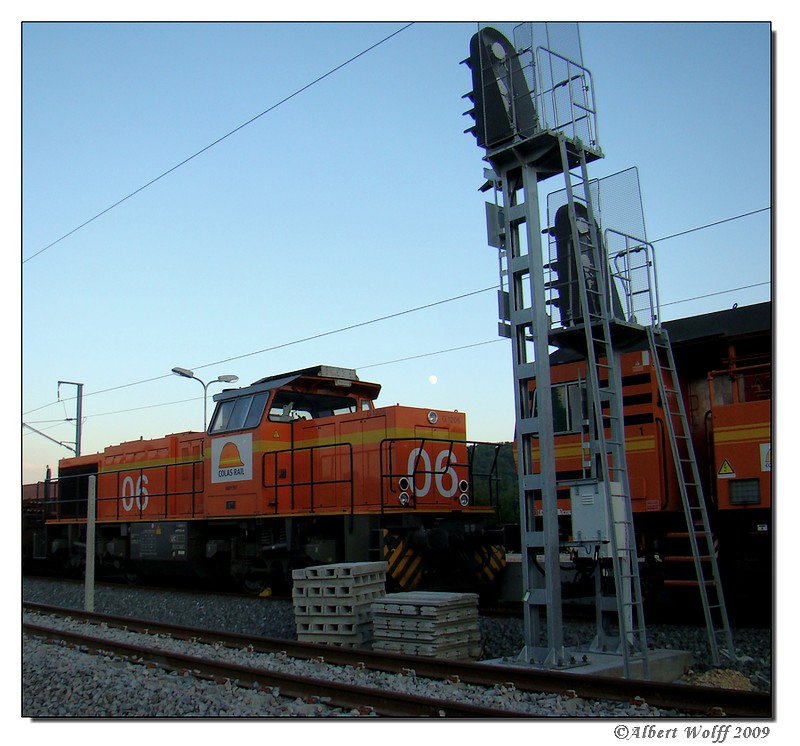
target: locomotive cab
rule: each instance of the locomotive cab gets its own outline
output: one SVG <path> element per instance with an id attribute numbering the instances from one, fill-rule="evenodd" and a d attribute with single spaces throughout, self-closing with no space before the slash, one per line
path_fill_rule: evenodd
<path id="1" fill-rule="evenodd" d="M 207 491 L 204 508 L 207 514 L 224 515 L 310 512 L 335 509 L 346 493 L 353 473 L 347 466 L 352 454 L 352 444 L 336 442 L 342 430 L 333 419 L 374 411 L 374 402 L 381 385 L 359 381 L 354 370 L 317 366 L 290 373 L 263 378 L 246 387 L 224 391 L 214 396 L 216 404 L 208 432 L 210 459 L 207 464 Z"/>
<path id="2" fill-rule="evenodd" d="M 318 366 L 293 373 L 263 378 L 244 388 L 225 391 L 213 397 L 217 403 L 209 429 L 209 435 L 256 427 L 262 423 L 265 408 L 270 422 L 284 423 L 299 419 L 312 419 L 374 409 L 373 403 L 381 388 L 379 384 L 360 382 L 353 370 Z"/>

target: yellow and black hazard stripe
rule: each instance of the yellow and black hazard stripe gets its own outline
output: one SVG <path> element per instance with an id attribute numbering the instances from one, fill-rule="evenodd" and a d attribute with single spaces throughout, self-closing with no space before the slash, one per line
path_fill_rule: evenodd
<path id="1" fill-rule="evenodd" d="M 483 545 L 476 548 L 474 554 L 476 579 L 481 584 L 487 584 L 492 582 L 505 567 L 506 563 L 504 547 L 493 545 Z"/>
<path id="2" fill-rule="evenodd" d="M 422 578 L 423 565 L 421 556 L 411 547 L 407 547 L 404 541 L 397 535 L 390 535 L 385 530 L 383 551 L 384 559 L 387 563 L 387 576 L 391 577 L 403 590 L 413 590 L 418 586 Z"/>

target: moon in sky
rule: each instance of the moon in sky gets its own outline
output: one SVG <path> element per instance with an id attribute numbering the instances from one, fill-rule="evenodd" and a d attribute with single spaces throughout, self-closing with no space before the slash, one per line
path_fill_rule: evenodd
<path id="1" fill-rule="evenodd" d="M 435 375 L 430 375 L 428 379 L 431 384 L 436 384 L 438 381 L 438 377 Z"/>

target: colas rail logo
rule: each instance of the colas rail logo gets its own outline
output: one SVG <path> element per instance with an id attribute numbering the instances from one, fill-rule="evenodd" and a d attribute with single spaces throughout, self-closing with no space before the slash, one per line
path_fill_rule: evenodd
<path id="1" fill-rule="evenodd" d="M 238 448 L 235 443 L 229 441 L 224 444 L 221 451 L 218 466 L 218 476 L 225 477 L 244 475 L 244 465 Z"/>
<path id="2" fill-rule="evenodd" d="M 253 446 L 251 433 L 216 438 L 212 440 L 212 482 L 246 481 L 252 479 Z"/>

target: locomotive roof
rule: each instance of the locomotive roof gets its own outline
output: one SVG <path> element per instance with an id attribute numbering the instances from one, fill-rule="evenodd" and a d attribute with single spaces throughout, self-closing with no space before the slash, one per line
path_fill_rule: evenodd
<path id="1" fill-rule="evenodd" d="M 360 381 L 354 369 L 321 365 L 320 365 L 265 377 L 254 382 L 249 386 L 232 389 L 226 389 L 212 397 L 215 402 L 239 396 L 244 392 L 252 393 L 277 389 L 287 385 L 301 378 L 317 379 L 321 382 L 330 381 L 331 385 L 349 388 L 356 384 L 361 393 L 370 395 L 374 400 L 380 391 L 380 384 L 364 382 Z"/>
<path id="2" fill-rule="evenodd" d="M 706 340 L 736 338 L 761 334 L 770 334 L 772 327 L 772 316 L 771 301 L 739 307 L 663 322 L 663 326 L 668 331 L 673 347 L 678 347 Z M 565 363 L 578 359 L 578 355 L 573 351 L 565 348 L 553 352 L 550 357 L 553 364 Z M 628 350 L 643 349 L 647 344 L 643 336 L 639 342 L 626 348 Z"/>
<path id="3" fill-rule="evenodd" d="M 324 365 L 319 365 L 310 367 L 276 375 L 265 377 L 256 381 L 251 385 L 255 385 L 291 377 L 304 376 L 326 377 L 331 378 L 355 381 L 359 380 L 355 370 L 348 368 L 336 367 Z"/>
<path id="4" fill-rule="evenodd" d="M 771 301 L 758 304 L 733 308 L 701 315 L 664 322 L 663 326 L 666 328 L 673 343 L 689 342 L 711 337 L 739 337 L 756 333 L 770 332 L 772 327 Z"/>

